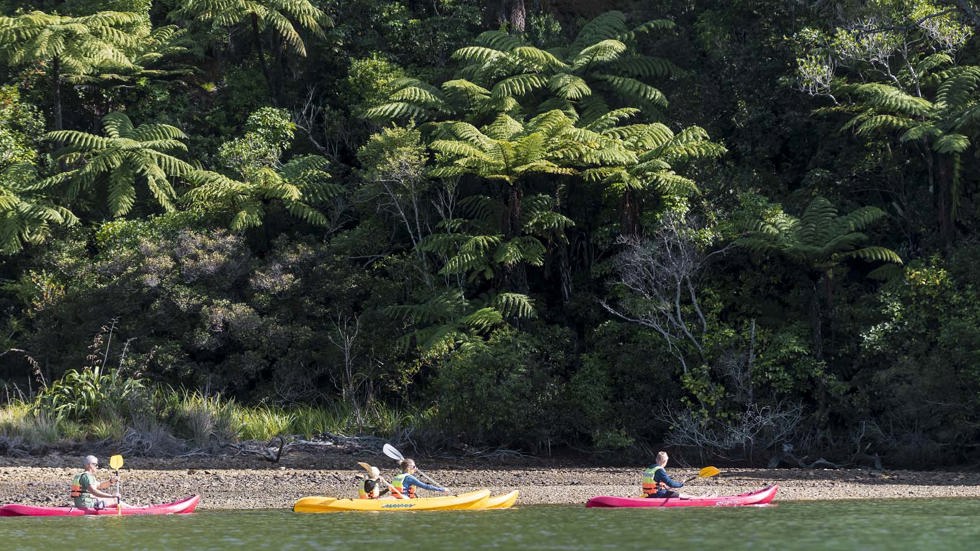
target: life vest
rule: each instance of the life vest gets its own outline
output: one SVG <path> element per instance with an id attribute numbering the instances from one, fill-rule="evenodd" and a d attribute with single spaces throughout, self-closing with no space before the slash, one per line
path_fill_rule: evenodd
<path id="1" fill-rule="evenodd" d="M 380 495 L 380 482 L 368 478 L 360 485 L 358 493 L 360 499 L 377 499 Z"/>
<path id="2" fill-rule="evenodd" d="M 406 491 L 404 488 L 404 481 L 408 474 L 409 473 L 402 473 L 393 477 L 391 483 L 392 487 L 397 490 L 396 495 L 400 493 L 403 497 L 416 498 L 415 486 L 410 486 Z"/>
<path id="3" fill-rule="evenodd" d="M 661 481 L 660 482 L 656 481 L 656 474 L 658 470 L 664 470 L 664 467 L 659 465 L 655 465 L 644 470 L 642 481 L 642 491 L 645 495 L 650 496 L 657 494 L 659 491 L 668 489 L 667 484 Z"/>
<path id="4" fill-rule="evenodd" d="M 75 475 L 72 479 L 70 489 L 70 497 L 74 499 L 90 493 L 82 489 L 80 480 L 80 478 L 87 473 L 83 472 Z"/>

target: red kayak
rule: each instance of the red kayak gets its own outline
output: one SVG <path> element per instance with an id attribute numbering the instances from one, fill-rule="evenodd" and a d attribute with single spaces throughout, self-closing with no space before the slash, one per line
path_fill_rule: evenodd
<path id="1" fill-rule="evenodd" d="M 72 516 L 95 515 L 162 515 L 190 513 L 194 511 L 200 499 L 200 495 L 192 495 L 175 502 L 141 507 L 125 507 L 118 509 L 111 505 L 103 509 L 67 507 L 51 507 L 11 504 L 0 506 L 0 516 Z"/>
<path id="2" fill-rule="evenodd" d="M 706 497 L 685 499 L 681 498 L 647 498 L 631 497 L 597 496 L 588 500 L 585 507 L 619 507 L 623 508 L 656 507 L 705 507 L 728 506 L 754 506 L 768 504 L 773 500 L 778 490 L 778 485 L 771 485 L 761 489 L 732 496 Z"/>

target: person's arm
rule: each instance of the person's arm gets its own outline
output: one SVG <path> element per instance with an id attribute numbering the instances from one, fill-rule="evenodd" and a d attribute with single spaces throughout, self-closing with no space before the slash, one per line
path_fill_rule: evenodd
<path id="1" fill-rule="evenodd" d="M 662 482 L 672 488 L 679 488 L 684 486 L 683 482 L 674 480 L 666 473 L 664 469 L 658 469 L 655 477 L 658 482 Z"/>
<path id="2" fill-rule="evenodd" d="M 93 484 L 93 481 L 98 481 L 90 475 L 81 477 L 80 484 L 82 486 L 83 490 L 87 488 L 88 493 L 89 493 L 95 497 L 104 498 L 119 498 L 119 493 L 111 493 L 105 492 L 100 489 L 103 485 L 103 483 L 97 483 Z"/>
<path id="3" fill-rule="evenodd" d="M 423 482 L 411 475 L 407 475 L 404 479 L 403 484 L 404 488 L 408 488 L 414 485 L 420 488 L 431 491 L 446 492 L 447 489 L 437 486 L 430 485 Z"/>
<path id="4" fill-rule="evenodd" d="M 117 476 L 113 475 L 109 480 L 102 482 L 97 485 L 100 490 L 107 487 L 111 487 L 113 485 L 117 482 L 118 478 Z"/>

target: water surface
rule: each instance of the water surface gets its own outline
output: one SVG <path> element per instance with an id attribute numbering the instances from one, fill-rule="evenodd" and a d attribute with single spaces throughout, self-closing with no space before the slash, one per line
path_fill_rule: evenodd
<path id="1" fill-rule="evenodd" d="M 100 517 L 0 518 L 0 538 L 4 549 L 54 549 L 307 550 L 376 550 L 387 551 L 481 549 L 519 550 L 684 549 L 758 549 L 885 550 L 898 549 L 972 550 L 980 548 L 980 499 L 934 500 L 870 500 L 779 503 L 767 507 L 666 509 L 587 509 L 583 506 L 551 505 L 520 506 L 504 511 L 298 514 L 287 510 L 201 511 L 191 515 L 163 517 Z"/>

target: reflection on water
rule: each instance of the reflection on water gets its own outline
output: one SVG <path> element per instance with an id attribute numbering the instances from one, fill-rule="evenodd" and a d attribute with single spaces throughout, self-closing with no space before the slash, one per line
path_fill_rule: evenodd
<path id="1" fill-rule="evenodd" d="M 311 550 L 374 550 L 387 551 L 481 549 L 590 550 L 597 549 L 805 549 L 878 550 L 903 549 L 973 550 L 980 539 L 980 500 L 950 500 L 807 502 L 777 503 L 770 507 L 750 508 L 659 509 L 587 509 L 582 506 L 522 506 L 502 511 L 300 514 L 285 510 L 207 511 L 205 502 L 197 514 L 165 517 L 0 518 L 0 534 L 4 549 L 128 549 L 223 550 L 230 549 Z"/>

